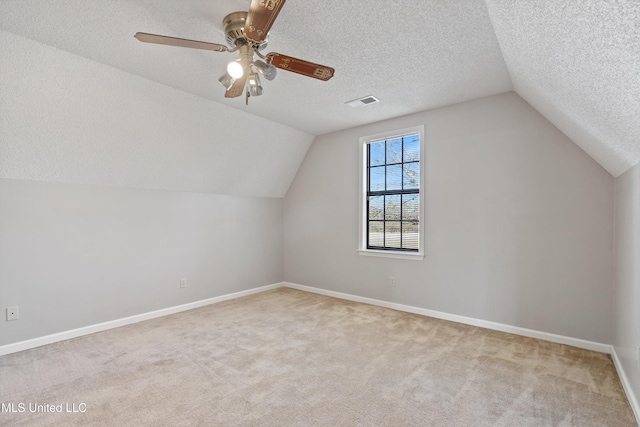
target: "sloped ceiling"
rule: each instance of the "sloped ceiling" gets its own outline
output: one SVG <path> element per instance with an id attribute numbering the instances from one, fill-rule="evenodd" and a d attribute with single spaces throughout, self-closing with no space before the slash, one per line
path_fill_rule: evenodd
<path id="1" fill-rule="evenodd" d="M 154 82 L 4 31 L 0 31 L 0 57 L 3 61 L 0 76 L 0 178 L 152 189 L 190 191 L 241 196 L 284 197 L 313 139 L 313 135 Z"/>
<path id="2" fill-rule="evenodd" d="M 242 99 L 225 99 L 217 79 L 234 55 L 140 43 L 132 37 L 138 31 L 223 43 L 222 18 L 230 12 L 249 9 L 250 0 L 0 0 L 0 29 L 202 98 L 242 114 L 226 114 L 224 123 L 216 123 L 217 128 L 237 129 L 255 126 L 253 122 L 266 119 L 310 135 L 318 135 L 446 105 L 514 90 L 615 176 L 640 161 L 640 56 L 639 3 L 635 0 L 604 1 L 498 0 L 349 0 L 330 2 L 288 0 L 272 30 L 266 51 L 276 51 L 334 67 L 337 75 L 327 83 L 281 71 L 274 81 L 263 81 L 265 95 L 252 98 L 247 107 Z M 376 95 L 382 102 L 367 107 L 351 108 L 343 103 L 367 95 Z M 297 169 L 298 156 L 293 156 L 287 169 Z M 260 140 L 245 141 L 247 149 Z"/>
<path id="3" fill-rule="evenodd" d="M 550 0 L 540 1 L 487 0 L 488 8 L 515 91 L 598 162 L 615 177 L 640 161 L 640 2 L 636 0 Z"/>

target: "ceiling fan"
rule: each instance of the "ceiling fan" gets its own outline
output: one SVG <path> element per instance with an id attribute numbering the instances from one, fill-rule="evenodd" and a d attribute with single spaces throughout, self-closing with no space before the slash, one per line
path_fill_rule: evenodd
<path id="1" fill-rule="evenodd" d="M 185 39 L 140 32 L 136 33 L 134 37 L 142 42 L 222 52 L 232 52 L 239 51 L 240 58 L 229 63 L 226 71 L 218 80 L 226 88 L 225 97 L 230 98 L 240 97 L 245 92 L 247 104 L 249 96 L 260 96 L 263 92 L 259 76 L 261 75 L 268 80 L 274 80 L 277 68 L 325 81 L 333 77 L 335 71 L 333 68 L 274 52 L 264 55 L 260 52 L 267 46 L 269 31 L 283 6 L 286 0 L 252 0 L 249 11 L 232 12 L 223 19 L 224 30 L 228 46 L 220 44 Z M 260 58 L 254 61 L 254 55 Z"/>

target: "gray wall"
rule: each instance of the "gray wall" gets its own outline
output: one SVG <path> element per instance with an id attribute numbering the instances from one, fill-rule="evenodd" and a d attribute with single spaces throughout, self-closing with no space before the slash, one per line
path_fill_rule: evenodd
<path id="1" fill-rule="evenodd" d="M 0 32 L 0 50 L 3 58 L 0 79 L 0 223 L 0 345 L 274 283 L 283 280 L 282 200 L 313 137 L 304 132 L 192 95 L 7 32 Z M 4 322 L 4 308 L 13 305 L 20 306 L 20 321 Z M 188 277 L 187 289 L 179 289 L 180 277 Z"/>
<path id="2" fill-rule="evenodd" d="M 635 395 L 636 399 L 640 398 L 640 369 L 636 363 L 635 346 L 640 344 L 640 165 L 636 165 L 615 180 L 615 231 L 616 269 L 614 337 L 613 343 L 618 356 Z"/>
<path id="3" fill-rule="evenodd" d="M 282 281 L 283 249 L 282 199 L 218 195 L 187 192 L 133 189 L 1 179 L 0 184 L 0 298 L 2 307 L 16 305 L 20 306 L 20 320 L 11 322 L 0 321 L 0 345 L 11 343 L 235 292 Z M 187 277 L 187 287 L 182 290 L 179 286 L 182 277 Z"/>
<path id="4" fill-rule="evenodd" d="M 612 343 L 613 268 L 613 178 L 566 137 L 513 92 L 321 136 L 314 141 L 285 198 L 284 208 L 285 226 L 285 280 L 300 284 L 593 341 L 603 343 Z M 356 251 L 358 243 L 358 137 L 425 123 L 426 135 L 426 257 L 424 261 L 400 260 L 360 256 Z M 388 286 L 389 276 L 395 277 L 396 287 Z"/>

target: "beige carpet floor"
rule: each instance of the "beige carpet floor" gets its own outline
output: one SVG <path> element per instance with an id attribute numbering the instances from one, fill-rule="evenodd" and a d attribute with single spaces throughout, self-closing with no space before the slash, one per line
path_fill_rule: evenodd
<path id="1" fill-rule="evenodd" d="M 194 426 L 636 426 L 635 420 L 609 355 L 557 344 L 289 289 L 282 288 L 34 349 L 0 357 L 0 402 L 11 403 L 16 411 L 0 413 L 1 425 Z M 63 412 L 43 412 L 60 408 Z"/>

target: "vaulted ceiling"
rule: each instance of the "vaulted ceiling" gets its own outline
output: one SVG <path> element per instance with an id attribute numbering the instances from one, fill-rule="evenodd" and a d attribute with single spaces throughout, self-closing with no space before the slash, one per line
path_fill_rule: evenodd
<path id="1" fill-rule="evenodd" d="M 636 0 L 545 0 L 527 1 L 505 0 L 487 0 L 488 11 L 515 91 L 613 175 L 617 176 L 640 161 L 640 3 Z"/>
<path id="2" fill-rule="evenodd" d="M 132 36 L 138 31 L 219 43 L 225 43 L 221 19 L 232 11 L 248 10 L 250 0 L 0 0 L 0 30 L 38 42 L 197 96 L 248 114 L 229 115 L 230 121 L 218 125 L 235 128 L 251 126 L 251 117 L 265 119 L 314 136 L 420 111 L 514 90 L 615 177 L 640 161 L 640 3 L 636 0 L 384 0 L 346 0 L 330 2 L 288 0 L 271 31 L 266 52 L 274 51 L 334 67 L 337 74 L 328 83 L 281 71 L 274 81 L 263 81 L 264 96 L 251 98 L 248 107 L 242 98 L 224 99 L 224 89 L 217 81 L 228 63 L 238 55 L 140 43 Z M 345 102 L 368 95 L 374 95 L 382 102 L 365 107 L 351 108 Z"/>

